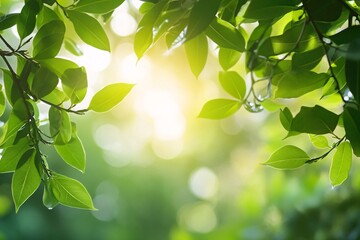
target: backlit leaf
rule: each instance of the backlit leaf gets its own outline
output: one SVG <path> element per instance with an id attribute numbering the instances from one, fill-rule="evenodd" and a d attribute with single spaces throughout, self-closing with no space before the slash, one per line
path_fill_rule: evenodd
<path id="1" fill-rule="evenodd" d="M 50 185 L 53 193 L 56 199 L 63 205 L 76 208 L 92 210 L 96 210 L 93 205 L 90 195 L 86 189 L 81 183 L 74 179 L 55 173 L 53 173 L 50 179 Z"/>
<path id="2" fill-rule="evenodd" d="M 218 58 L 219 58 L 219 62 L 221 66 L 224 70 L 227 70 L 234 66 L 239 60 L 241 55 L 241 52 L 232 49 L 224 48 L 220 48 Z"/>
<path id="3" fill-rule="evenodd" d="M 17 19 L 19 14 L 17 13 L 12 13 L 8 14 L 0 16 L 0 31 L 10 28 L 16 24 L 17 23 Z"/>
<path id="4" fill-rule="evenodd" d="M 103 28 L 97 20 L 91 16 L 87 14 L 81 12 L 73 11 L 67 11 L 68 16 L 70 20 L 73 24 L 76 32 L 81 39 L 86 43 L 96 48 L 107 51 L 110 51 L 110 45 L 109 40 Z"/>
<path id="5" fill-rule="evenodd" d="M 284 109 L 280 110 L 280 121 L 282 125 L 284 128 L 285 129 L 289 131 L 290 129 L 290 128 L 293 118 L 291 111 L 286 107 Z"/>
<path id="6" fill-rule="evenodd" d="M 56 56 L 60 50 L 63 40 L 65 32 L 65 27 L 64 23 L 60 20 L 54 20 L 48 23 L 47 23 L 41 27 L 35 36 L 33 42 L 34 49 L 33 50 L 33 54 L 34 58 L 41 59 L 47 59 L 52 58 Z"/>
<path id="7" fill-rule="evenodd" d="M 32 82 L 31 91 L 36 97 L 41 98 L 47 95 L 53 91 L 56 87 L 58 83 L 58 77 L 51 71 L 47 68 L 42 66 L 40 68 L 35 74 L 34 78 Z"/>
<path id="8" fill-rule="evenodd" d="M 329 175 L 330 175 L 330 180 L 333 187 L 340 185 L 348 178 L 348 175 L 351 167 L 352 161 L 352 153 L 351 146 L 349 142 L 342 142 L 337 148 L 331 164 Z"/>
<path id="9" fill-rule="evenodd" d="M 345 69 L 346 81 L 349 88 L 352 94 L 357 102 L 360 102 L 360 60 L 356 60 L 346 59 L 345 65 Z"/>
<path id="10" fill-rule="evenodd" d="M 329 144 L 327 138 L 325 136 L 319 135 L 310 134 L 309 136 L 312 143 L 315 147 L 320 148 L 329 148 Z"/>
<path id="11" fill-rule="evenodd" d="M 267 161 L 262 164 L 267 165 L 274 167 L 274 168 L 285 169 L 292 169 L 297 168 L 305 164 L 311 158 L 303 150 L 295 146 L 290 145 L 286 145 L 274 152 Z"/>
<path id="12" fill-rule="evenodd" d="M 219 81 L 224 90 L 232 96 L 236 98 L 242 100 L 245 96 L 246 90 L 246 86 L 245 81 L 237 72 L 233 71 L 222 71 L 220 72 L 219 73 Z"/>
<path id="13" fill-rule="evenodd" d="M 26 137 L 21 139 L 16 143 L 15 144 L 8 147 L 3 151 L 2 156 L 0 162 L 0 173 L 12 172 L 15 171 L 17 165 L 20 159 L 24 153 L 30 149 L 29 143 L 30 144 L 29 140 Z"/>
<path id="14" fill-rule="evenodd" d="M 50 70 L 56 74 L 59 78 L 64 74 L 65 70 L 72 68 L 72 69 L 77 68 L 79 68 L 79 66 L 75 63 L 69 60 L 61 58 L 50 58 L 52 59 L 47 59 L 39 60 L 40 63 L 45 66 Z"/>
<path id="15" fill-rule="evenodd" d="M 220 119 L 225 118 L 235 113 L 242 106 L 241 102 L 235 100 L 225 99 L 214 99 L 209 101 L 203 106 L 203 107 L 199 115 L 200 118 L 215 119 Z"/>
<path id="16" fill-rule="evenodd" d="M 45 179 L 44 182 L 43 202 L 44 206 L 45 206 L 50 210 L 52 209 L 59 204 L 59 202 L 56 198 L 53 193 L 51 184 L 49 179 Z"/>
<path id="17" fill-rule="evenodd" d="M 107 86 L 102 89 L 93 96 L 89 105 L 88 109 L 97 112 L 105 112 L 111 109 L 124 99 L 124 98 L 130 91 L 133 87 L 135 85 L 131 84 L 121 83 L 116 83 Z"/>
<path id="18" fill-rule="evenodd" d="M 184 43 L 187 58 L 192 72 L 196 77 L 198 77 L 202 71 L 206 63 L 207 58 L 208 54 L 208 43 L 207 38 L 205 34 L 200 34 L 188 41 Z"/>
<path id="19" fill-rule="evenodd" d="M 101 14 L 106 13 L 112 11 L 122 4 L 125 0 L 81 0 L 77 2 L 77 3 L 72 9 L 77 11 L 90 13 Z"/>
<path id="20" fill-rule="evenodd" d="M 18 211 L 20 207 L 35 191 L 40 185 L 41 179 L 39 172 L 36 166 L 37 155 L 35 150 L 31 149 L 24 153 L 19 162 L 15 171 L 13 175 L 12 182 L 12 191 L 13 199 L 15 204 L 16 212 Z"/>
<path id="21" fill-rule="evenodd" d="M 64 91 L 66 95 L 70 98 L 71 102 L 75 104 L 81 102 L 84 98 L 86 94 L 87 90 L 87 75 L 85 71 L 85 68 L 72 68 L 70 69 L 66 69 L 64 73 L 61 77 L 62 86 Z"/>
<path id="22" fill-rule="evenodd" d="M 2 86 L 0 83 L 0 117 L 2 116 L 6 108 L 6 104 L 5 95 L 3 91 L 2 90 Z"/>
<path id="23" fill-rule="evenodd" d="M 72 134 L 72 131 L 71 122 L 67 112 L 63 110 L 60 110 L 52 106 L 51 106 L 49 110 L 49 114 L 50 132 L 51 136 L 54 140 L 55 145 L 56 144 L 65 144 L 69 142 L 71 138 Z"/>
<path id="24" fill-rule="evenodd" d="M 55 144 L 54 146 L 56 150 L 59 155 L 66 163 L 82 172 L 86 171 L 85 170 L 86 164 L 86 158 L 85 151 L 84 149 L 81 141 L 77 135 L 77 132 L 75 123 L 71 123 L 72 133 L 70 141 L 64 144 Z"/>

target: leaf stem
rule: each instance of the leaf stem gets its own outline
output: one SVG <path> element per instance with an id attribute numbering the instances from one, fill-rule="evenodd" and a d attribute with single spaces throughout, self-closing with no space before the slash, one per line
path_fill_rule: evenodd
<path id="1" fill-rule="evenodd" d="M 329 155 L 332 151 L 340 145 L 340 143 L 344 141 L 345 140 L 345 136 L 344 136 L 335 143 L 333 145 L 330 150 L 326 152 L 320 156 L 315 158 L 313 158 L 305 162 L 306 163 L 310 164 L 322 159 Z"/>

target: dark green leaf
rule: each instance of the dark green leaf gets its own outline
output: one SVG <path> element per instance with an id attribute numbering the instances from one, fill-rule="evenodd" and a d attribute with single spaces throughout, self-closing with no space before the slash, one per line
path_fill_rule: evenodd
<path id="1" fill-rule="evenodd" d="M 12 182 L 12 192 L 13 198 L 15 205 L 16 211 L 17 213 L 20 207 L 35 191 L 40 185 L 41 179 L 39 172 L 36 166 L 37 156 L 35 149 L 31 149 L 25 152 L 21 158 L 13 175 Z"/>
<path id="2" fill-rule="evenodd" d="M 305 0 L 307 1 L 303 1 L 305 9 L 313 21 L 326 22 L 331 22 L 337 20 L 340 16 L 342 12 L 343 6 L 341 2 L 337 0 Z"/>
<path id="3" fill-rule="evenodd" d="M 332 133 L 335 129 L 337 125 L 340 116 L 320 106 L 316 105 L 315 107 L 301 107 L 300 111 L 294 118 L 291 124 L 290 129 L 292 131 L 300 132 L 300 133 L 323 134 Z"/>
<path id="4" fill-rule="evenodd" d="M 324 55 L 324 51 L 322 47 L 320 47 L 308 51 L 299 53 L 295 53 L 292 58 L 292 65 L 293 69 L 306 69 L 310 70 L 314 68 L 314 67 L 318 65 Z"/>
<path id="5" fill-rule="evenodd" d="M 220 5 L 221 0 L 198 0 L 200 1 L 196 1 L 192 9 L 191 10 L 189 18 L 189 22 L 185 36 L 186 40 L 189 40 L 193 38 L 204 31 L 214 19 Z M 206 11 L 203 10 L 206 9 Z"/>
<path id="6" fill-rule="evenodd" d="M 30 144 L 29 140 L 25 137 L 26 138 L 22 138 L 15 144 L 6 148 L 2 154 L 2 156 L 0 162 L 0 173 L 12 172 L 15 171 L 17 165 L 20 159 L 24 153 L 30 149 Z"/>
<path id="7" fill-rule="evenodd" d="M 122 4 L 125 0 L 80 0 L 72 9 L 77 11 L 90 13 L 101 14 L 106 13 L 112 11 Z"/>
<path id="8" fill-rule="evenodd" d="M 110 51 L 110 45 L 109 40 L 103 28 L 97 20 L 91 16 L 87 14 L 81 12 L 73 11 L 67 11 L 68 16 L 74 26 L 76 32 L 81 39 L 86 43 L 96 48 L 107 51 Z"/>
<path id="9" fill-rule="evenodd" d="M 196 77 L 198 77 L 202 71 L 206 63 L 208 54 L 208 43 L 207 38 L 205 34 L 200 34 L 188 41 L 184 43 L 187 58 L 192 72 Z"/>
<path id="10" fill-rule="evenodd" d="M 295 70 L 275 75 L 272 80 L 272 84 L 276 86 L 275 93 L 275 98 L 295 98 L 303 95 L 314 90 L 324 86 L 326 81 L 329 77 L 326 73 L 316 73 L 311 71 L 303 70 Z"/>
<path id="11" fill-rule="evenodd" d="M 225 48 L 221 48 L 220 47 L 218 56 L 219 62 L 221 66 L 224 70 L 227 70 L 234 66 L 239 60 L 241 56 L 241 52 L 236 51 L 236 50 Z"/>
<path id="12" fill-rule="evenodd" d="M 62 82 L 62 86 L 64 91 L 66 95 L 70 98 L 71 102 L 75 104 L 81 102 L 84 98 L 86 94 L 87 90 L 87 75 L 84 68 L 73 68 L 71 69 L 66 69 L 64 73 L 61 78 Z"/>
<path id="13" fill-rule="evenodd" d="M 220 119 L 225 118 L 235 113 L 242 106 L 241 102 L 235 100 L 225 99 L 215 99 L 208 101 L 203 107 L 199 115 L 199 117 L 203 118 L 214 119 Z"/>
<path id="14" fill-rule="evenodd" d="M 23 39 L 32 33 L 35 27 L 36 20 L 36 16 L 37 12 L 32 9 L 32 2 L 35 2 L 31 0 L 32 1 L 27 1 L 25 5 L 23 7 L 18 17 L 17 18 L 17 30 L 19 35 L 21 39 Z"/>
<path id="15" fill-rule="evenodd" d="M 84 149 L 81 141 L 77 135 L 77 131 L 75 123 L 71 123 L 72 133 L 70 141 L 65 144 L 55 144 L 54 146 L 56 150 L 59 155 L 66 163 L 82 172 L 86 171 L 85 170 L 86 164 L 86 158 L 85 151 Z"/>
<path id="16" fill-rule="evenodd" d="M 47 23 L 41 27 L 35 36 L 33 42 L 34 49 L 33 50 L 33 54 L 34 58 L 39 59 L 47 59 L 52 58 L 56 56 L 60 50 L 64 37 L 65 31 L 65 27 L 64 23 L 60 20 L 54 20 Z"/>
<path id="17" fill-rule="evenodd" d="M 49 110 L 49 114 L 50 132 L 51 136 L 54 140 L 55 145 L 56 144 L 64 144 L 68 143 L 71 139 L 72 135 L 72 131 L 71 122 L 69 117 L 66 111 L 62 110 L 60 110 L 52 106 Z"/>
<path id="18" fill-rule="evenodd" d="M 5 90 L 6 98 L 10 104 L 11 105 L 13 106 L 17 100 L 21 98 L 20 94 L 18 90 L 14 84 L 14 80 L 11 78 L 13 77 L 9 70 L 2 69 L 4 77 L 3 78 Z"/>
<path id="19" fill-rule="evenodd" d="M 244 16 L 245 18 L 256 19 L 272 19 L 280 17 L 291 11 L 296 10 L 298 5 L 300 1 L 278 0 L 265 1 L 261 0 L 252 0 L 247 8 L 245 13 Z"/>
<path id="20" fill-rule="evenodd" d="M 351 146 L 349 142 L 342 142 L 337 148 L 337 149 L 332 161 L 329 174 L 330 176 L 330 180 L 333 187 L 340 185 L 348 178 L 348 176 L 352 163 L 352 155 Z"/>
<path id="21" fill-rule="evenodd" d="M 274 168 L 285 169 L 292 169 L 297 168 L 305 164 L 311 158 L 303 150 L 295 146 L 290 145 L 286 145 L 274 152 L 267 161 L 262 164 L 267 165 L 274 167 Z"/>
<path id="22" fill-rule="evenodd" d="M 216 18 L 209 26 L 206 30 L 206 35 L 220 47 L 232 49 L 237 51 L 242 52 L 245 50 L 245 41 L 244 37 L 240 31 L 232 25 L 229 23 L 219 18 Z"/>
<path id="23" fill-rule="evenodd" d="M 56 87 L 58 83 L 58 77 L 51 71 L 48 68 L 41 66 L 39 70 L 35 73 L 35 76 L 32 82 L 31 91 L 37 98 L 42 98 L 51 93 Z"/>
<path id="24" fill-rule="evenodd" d="M 95 94 L 91 100 L 88 109 L 97 112 L 105 112 L 111 109 L 124 99 L 124 98 L 130 91 L 133 87 L 135 85 L 123 83 L 115 83 L 117 84 L 112 84 L 105 87 Z"/>
<path id="25" fill-rule="evenodd" d="M 340 45 L 345 44 L 349 44 L 355 40 L 356 40 L 360 39 L 360 26 L 358 25 L 354 25 L 356 26 L 350 26 L 335 34 L 329 37 L 335 44 Z"/>
<path id="26" fill-rule="evenodd" d="M 16 24 L 19 14 L 17 13 L 12 13 L 8 14 L 0 16 L 0 31 L 10 28 Z"/>
<path id="27" fill-rule="evenodd" d="M 349 140 L 353 149 L 354 154 L 359 157 L 360 157 L 360 111 L 357 110 L 350 107 L 345 107 L 344 109 L 343 116 L 344 126 L 346 134 L 347 139 Z"/>
<path id="28" fill-rule="evenodd" d="M 83 209 L 96 210 L 93 205 L 90 195 L 86 189 L 81 183 L 74 179 L 55 173 L 54 172 L 50 179 L 50 183 L 52 191 L 56 199 L 63 205 L 70 207 L 78 208 Z"/>
<path id="29" fill-rule="evenodd" d="M 359 103 L 360 103 L 360 60 L 356 60 L 346 59 L 345 65 L 345 69 L 346 81 L 349 88 L 355 100 Z"/>
<path id="30" fill-rule="evenodd" d="M 224 90 L 232 96 L 238 99 L 242 100 L 245 96 L 246 90 L 246 86 L 245 81 L 237 72 L 233 71 L 224 71 L 226 72 L 221 71 L 220 73 L 219 71 L 219 81 Z"/>

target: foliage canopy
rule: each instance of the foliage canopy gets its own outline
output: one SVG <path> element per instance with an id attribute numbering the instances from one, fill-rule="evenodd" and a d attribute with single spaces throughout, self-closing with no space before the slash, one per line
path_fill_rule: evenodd
<path id="1" fill-rule="evenodd" d="M 359 26 L 360 2 L 344 0 L 275 0 L 271 1 L 255 0 L 149 0 L 144 2 L 139 11 L 143 14 L 134 37 L 134 51 L 139 59 L 162 37 L 170 50 L 183 45 L 193 74 L 198 77 L 206 64 L 210 41 L 217 45 L 219 63 L 223 70 L 218 73 L 219 85 L 230 97 L 207 101 L 198 117 L 213 119 L 220 119 L 230 116 L 243 107 L 248 111 L 256 113 L 265 109 L 278 110 L 280 122 L 288 132 L 287 137 L 295 137 L 299 134 L 309 134 L 313 144 L 324 152 L 319 156 L 312 157 L 297 146 L 287 145 L 274 152 L 264 164 L 280 169 L 291 169 L 326 158 L 334 151 L 330 172 L 330 181 L 333 186 L 340 185 L 348 176 L 353 155 L 360 156 L 360 43 Z M 52 145 L 65 162 L 81 172 L 85 171 L 86 155 L 76 129 L 76 123 L 71 120 L 70 114 L 84 115 L 87 111 L 103 112 L 108 111 L 122 100 L 132 90 L 133 84 L 118 83 L 106 86 L 94 95 L 87 109 L 75 108 L 86 96 L 88 84 L 86 69 L 74 62 L 57 56 L 62 47 L 77 56 L 76 41 L 69 38 L 68 28 L 71 23 L 75 32 L 83 42 L 101 50 L 110 51 L 110 43 L 103 25 L 123 0 L 79 0 L 68 4 L 64 1 L 46 0 L 26 0 L 18 13 L 3 13 L 0 17 L 0 31 L 9 31 L 14 25 L 20 38 L 15 45 L 1 35 L 0 55 L 4 65 L 1 69 L 3 73 L 3 81 L 0 87 L 0 113 L 4 114 L 7 104 L 12 110 L 1 129 L 0 146 L 3 150 L 0 162 L 0 173 L 13 172 L 12 189 L 16 211 L 28 199 L 41 184 L 44 188 L 44 205 L 51 209 L 59 203 L 70 207 L 94 209 L 90 196 L 82 183 L 51 170 L 41 149 L 41 144 Z M 322 93 L 312 106 L 292 106 L 287 99 L 300 99 L 305 95 L 314 91 Z M 48 105 L 48 130 L 44 131 L 40 120 L 38 106 L 41 102 Z M 335 96 L 339 105 L 335 108 L 328 107 L 320 100 Z M 245 68 L 240 72 L 236 67 L 240 62 Z"/>

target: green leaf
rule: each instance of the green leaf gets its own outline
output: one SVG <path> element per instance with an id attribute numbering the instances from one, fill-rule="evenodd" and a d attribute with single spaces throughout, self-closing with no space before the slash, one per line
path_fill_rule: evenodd
<path id="1" fill-rule="evenodd" d="M 342 3 L 336 0 L 308 0 L 304 1 L 304 6 L 306 11 L 309 15 L 313 21 L 326 22 L 331 22 L 337 20 L 340 16 L 343 9 L 343 7 Z"/>
<path id="2" fill-rule="evenodd" d="M 83 55 L 83 51 L 81 49 L 77 44 L 76 42 L 71 39 L 67 39 L 69 38 L 65 39 L 64 43 L 65 49 L 69 51 L 71 53 L 76 56 L 81 56 Z"/>
<path id="3" fill-rule="evenodd" d="M 326 81 L 329 77 L 329 75 L 324 73 L 316 73 L 311 71 L 303 70 L 294 70 L 278 74 L 275 75 L 272 80 L 272 84 L 276 86 L 275 93 L 275 98 L 296 98 L 321 87 L 325 85 Z"/>
<path id="4" fill-rule="evenodd" d="M 309 136 L 312 143 L 315 147 L 320 148 L 329 148 L 329 144 L 327 138 L 324 136 L 320 135 L 316 135 L 310 134 Z"/>
<path id="5" fill-rule="evenodd" d="M 26 137 L 22 138 L 18 141 L 12 145 L 8 147 L 3 151 L 2 156 L 0 162 L 0 173 L 4 173 L 11 172 L 15 171 L 15 170 L 20 159 L 24 153 L 30 149 L 30 143 Z"/>
<path id="6" fill-rule="evenodd" d="M 193 38 L 204 31 L 214 19 L 220 5 L 221 0 L 198 0 L 200 1 L 196 1 L 192 9 L 191 8 L 189 19 L 189 23 L 187 27 L 186 35 L 185 36 L 186 40 L 189 40 Z M 206 11 L 203 10 L 206 9 Z"/>
<path id="7" fill-rule="evenodd" d="M 15 205 L 16 211 L 17 213 L 20 207 L 35 191 L 40 185 L 41 179 L 39 172 L 36 166 L 37 165 L 36 161 L 38 161 L 36 151 L 33 149 L 26 151 L 21 158 L 13 175 L 12 182 L 12 192 L 13 198 Z"/>
<path id="8" fill-rule="evenodd" d="M 295 25 L 286 31 L 281 35 L 268 38 L 259 46 L 258 51 L 258 55 L 268 56 L 272 56 L 290 52 L 298 52 L 305 51 L 309 49 L 313 49 L 317 44 L 317 37 L 312 29 L 307 24 L 303 31 L 304 25 L 303 21 L 300 23 Z M 299 39 L 300 36 L 302 36 L 300 40 Z"/>
<path id="9" fill-rule="evenodd" d="M 205 34 L 200 34 L 188 41 L 184 43 L 187 58 L 192 72 L 196 77 L 198 77 L 202 71 L 206 63 L 208 54 L 208 43 L 207 38 Z"/>
<path id="10" fill-rule="evenodd" d="M 56 144 L 64 144 L 68 143 L 71 139 L 72 135 L 72 129 L 71 122 L 69 116 L 67 112 L 63 110 L 60 110 L 52 106 L 51 106 L 49 110 L 49 114 L 50 132 L 51 136 L 54 140 L 55 145 Z"/>
<path id="11" fill-rule="evenodd" d="M 277 0 L 266 1 L 260 0 L 252 0 L 247 8 L 245 13 L 244 16 L 246 18 L 259 20 L 257 19 L 272 19 L 280 17 L 291 11 L 297 9 L 297 5 L 299 1 Z"/>
<path id="12" fill-rule="evenodd" d="M 348 44 L 360 38 L 360 26 L 358 25 L 353 25 L 355 26 L 350 26 L 335 34 L 328 37 L 337 45 Z"/>
<path id="13" fill-rule="evenodd" d="M 221 66 L 225 71 L 229 69 L 235 65 L 239 60 L 241 56 L 241 52 L 231 49 L 225 48 L 221 48 L 220 47 L 218 56 L 219 62 Z"/>
<path id="14" fill-rule="evenodd" d="M 73 11 L 66 11 L 70 20 L 73 24 L 76 32 L 81 39 L 86 43 L 96 48 L 107 51 L 110 51 L 110 45 L 109 40 L 103 28 L 97 20 L 91 16 L 87 14 L 81 12 Z"/>
<path id="15" fill-rule="evenodd" d="M 274 167 L 274 168 L 285 169 L 292 169 L 297 168 L 303 165 L 308 161 L 310 160 L 310 157 L 301 149 L 295 146 L 290 145 L 286 145 L 274 152 L 267 161 L 262 164 L 267 165 Z"/>
<path id="16" fill-rule="evenodd" d="M 16 87 L 12 78 L 12 75 L 9 70 L 2 69 L 3 73 L 3 78 L 5 90 L 6 98 L 10 104 L 11 105 L 13 106 L 17 101 L 17 100 L 21 98 L 20 94 Z"/>
<path id="17" fill-rule="evenodd" d="M 46 6 L 43 6 L 42 10 L 41 10 L 36 19 L 36 24 L 37 28 L 41 28 L 44 25 L 52 21 L 56 20 L 60 20 L 60 19 L 56 12 L 50 8 Z"/>
<path id="18" fill-rule="evenodd" d="M 357 102 L 360 103 L 360 60 L 356 60 L 346 59 L 345 65 L 345 69 L 346 81 L 349 88 L 352 94 Z"/>
<path id="19" fill-rule="evenodd" d="M 54 146 L 57 152 L 62 159 L 68 164 L 78 170 L 82 172 L 86 171 L 85 170 L 86 164 L 86 158 L 85 151 L 81 142 L 81 141 L 77 135 L 77 131 L 75 123 L 71 123 L 72 133 L 72 135 L 70 141 L 64 144 L 57 144 L 57 142 Z"/>
<path id="20" fill-rule="evenodd" d="M 284 128 L 285 129 L 289 131 L 290 129 L 291 124 L 293 120 L 293 117 L 291 112 L 286 106 L 284 109 L 280 110 L 280 121 L 282 125 Z"/>
<path id="21" fill-rule="evenodd" d="M 70 69 L 66 69 L 64 73 L 61 77 L 62 82 L 62 86 L 65 93 L 70 99 L 73 104 L 75 104 L 81 102 L 84 98 L 86 94 L 87 90 L 87 75 L 85 71 L 85 68 L 72 68 Z"/>
<path id="22" fill-rule="evenodd" d="M 34 78 L 32 82 L 31 91 L 37 98 L 42 98 L 49 94 L 55 89 L 57 85 L 59 80 L 55 73 L 54 73 L 47 68 L 42 66 L 41 66 L 37 72 L 35 74 Z"/>
<path id="23" fill-rule="evenodd" d="M 21 39 L 23 39 L 32 33 L 35 27 L 37 13 L 40 11 L 40 5 L 39 5 L 37 0 L 28 0 L 30 1 L 26 1 L 18 17 L 17 18 L 17 30 L 19 35 Z"/>
<path id="24" fill-rule="evenodd" d="M 117 84 L 112 84 L 105 87 L 96 93 L 91 100 L 88 109 L 97 112 L 105 112 L 111 109 L 124 99 L 124 98 L 130 91 L 133 87 L 135 85 L 131 84 L 121 83 L 115 83 Z"/>
<path id="25" fill-rule="evenodd" d="M 81 0 L 71 9 L 77 11 L 91 13 L 98 14 L 102 14 L 107 13 L 114 10 L 124 2 L 124 0 Z"/>
<path id="26" fill-rule="evenodd" d="M 349 142 L 342 142 L 337 148 L 337 149 L 332 161 L 329 174 L 330 176 L 330 180 L 333 187 L 335 187 L 342 184 L 348 177 L 352 162 L 352 155 L 351 146 Z"/>
<path id="27" fill-rule="evenodd" d="M 6 108 L 6 104 L 5 95 L 3 91 L 2 90 L 2 86 L 0 83 L 0 118 L 4 113 Z"/>
<path id="28" fill-rule="evenodd" d="M 47 59 L 52 58 L 56 56 L 60 50 L 64 37 L 65 31 L 65 27 L 64 23 L 60 20 L 54 20 L 47 23 L 41 27 L 35 36 L 33 42 L 33 54 L 34 58 L 39 59 Z"/>
<path id="29" fill-rule="evenodd" d="M 310 70 L 317 66 L 323 57 L 324 55 L 324 51 L 322 47 L 319 47 L 308 51 L 299 53 L 295 53 L 292 57 L 292 65 L 293 69 L 306 69 Z"/>
<path id="30" fill-rule="evenodd" d="M 245 97 L 246 91 L 246 85 L 245 81 L 237 72 L 233 71 L 220 71 L 219 74 L 219 81 L 224 90 L 232 96 L 236 98 L 241 100 Z"/>
<path id="31" fill-rule="evenodd" d="M 66 70 L 72 68 L 72 69 L 77 68 L 79 68 L 79 66 L 75 63 L 69 60 L 61 58 L 50 58 L 52 59 L 47 59 L 39 60 L 40 64 L 45 66 L 51 71 L 55 73 L 60 79 Z"/>
<path id="32" fill-rule="evenodd" d="M 203 107 L 199 115 L 200 118 L 216 119 L 220 119 L 225 118 L 233 114 L 238 110 L 239 110 L 242 104 L 241 102 L 235 100 L 225 99 L 214 99 L 209 101 L 208 101 Z"/>
<path id="33" fill-rule="evenodd" d="M 344 126 L 346 134 L 347 139 L 349 140 L 353 149 L 354 154 L 359 157 L 360 157 L 360 120 L 359 122 L 360 116 L 360 111 L 357 110 L 346 106 L 344 109 L 343 116 Z"/>
<path id="34" fill-rule="evenodd" d="M 220 47 L 232 49 L 237 51 L 242 52 L 245 50 L 245 41 L 244 37 L 240 31 L 232 25 L 229 23 L 219 18 L 216 18 L 209 26 L 206 30 L 206 35 Z"/>
<path id="35" fill-rule="evenodd" d="M 43 202 L 44 206 L 48 208 L 50 210 L 57 206 L 59 203 L 59 202 L 54 195 L 52 189 L 50 181 L 50 179 L 45 179 L 44 182 Z"/>
<path id="36" fill-rule="evenodd" d="M 63 92 L 57 88 L 55 88 L 51 93 L 43 97 L 42 100 L 50 103 L 54 105 L 60 105 L 64 102 L 68 100 L 68 99 L 64 92 Z"/>
<path id="37" fill-rule="evenodd" d="M 144 26 L 146 27 L 139 28 L 136 33 L 134 39 L 134 49 L 136 56 L 137 56 L 139 60 L 150 47 L 153 41 L 153 31 L 152 27 Z"/>
<path id="38" fill-rule="evenodd" d="M 294 118 L 290 126 L 290 130 L 302 133 L 319 134 L 323 134 L 332 133 L 335 129 L 337 125 L 340 116 L 320 106 L 316 105 L 315 107 L 301 107 L 300 111 Z"/>
<path id="39" fill-rule="evenodd" d="M 92 210 L 96 210 L 93 205 L 90 195 L 86 189 L 81 183 L 74 179 L 55 173 L 53 173 L 50 179 L 50 183 L 52 191 L 56 199 L 63 205 L 76 208 Z"/>
<path id="40" fill-rule="evenodd" d="M 16 24 L 19 14 L 17 13 L 12 13 L 8 14 L 0 16 L 0 31 L 10 28 Z"/>

